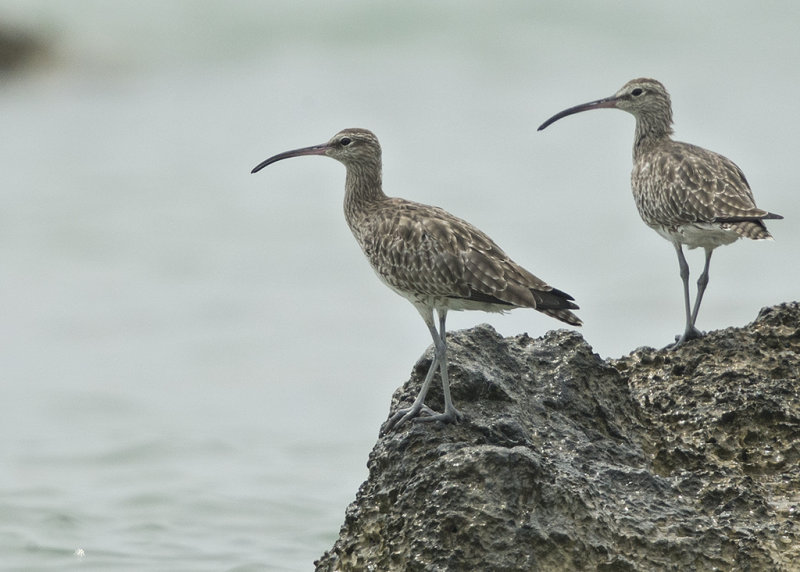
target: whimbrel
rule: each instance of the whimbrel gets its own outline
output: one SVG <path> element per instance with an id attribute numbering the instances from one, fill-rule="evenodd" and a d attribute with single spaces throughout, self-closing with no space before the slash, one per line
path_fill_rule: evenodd
<path id="1" fill-rule="evenodd" d="M 678 347 L 686 341 L 703 335 L 695 326 L 699 309 L 708 281 L 709 266 L 712 253 L 716 247 L 729 244 L 742 237 L 759 240 L 772 238 L 762 220 L 784 218 L 756 207 L 751 189 L 743 173 L 738 166 L 724 156 L 693 145 L 672 140 L 672 112 L 669 94 L 661 83 L 653 79 L 642 78 L 629 81 L 612 96 L 569 108 L 548 119 L 537 130 L 542 130 L 559 119 L 583 111 L 604 108 L 617 108 L 631 113 L 636 119 L 631 182 L 634 198 L 641 218 L 660 235 L 673 243 L 677 253 L 684 293 L 685 309 L 685 329 L 673 347 Z M 697 282 L 697 291 L 694 305 L 691 310 L 689 287 L 689 268 L 683 253 L 682 244 L 690 249 L 701 247 L 705 249 L 705 266 Z"/>
<path id="2" fill-rule="evenodd" d="M 381 147 L 375 135 L 368 130 L 353 128 L 340 131 L 326 143 L 281 153 L 263 161 L 253 169 L 254 173 L 271 164 L 287 158 L 308 155 L 325 155 L 342 163 L 346 168 L 344 207 L 345 218 L 356 240 L 381 281 L 413 304 L 423 318 L 433 339 L 434 356 L 419 393 L 411 406 L 397 411 L 390 418 L 385 430 L 390 430 L 413 418 L 453 422 L 461 418 L 461 413 L 454 407 L 449 390 L 445 320 L 449 310 L 479 310 L 500 313 L 518 307 L 532 308 L 572 325 L 580 325 L 582 321 L 569 310 L 578 308 L 571 296 L 550 286 L 514 262 L 485 234 L 470 224 L 439 208 L 385 195 L 382 189 Z M 437 368 L 440 373 L 444 398 L 444 411 L 438 414 L 423 403 Z M 438 317 L 438 331 L 434 320 L 434 309 Z"/>

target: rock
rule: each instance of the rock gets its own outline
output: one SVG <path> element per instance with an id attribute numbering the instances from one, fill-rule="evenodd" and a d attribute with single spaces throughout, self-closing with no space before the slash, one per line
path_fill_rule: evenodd
<path id="1" fill-rule="evenodd" d="M 45 52 L 45 46 L 41 40 L 28 32 L 19 29 L 7 27 L 0 27 L 0 71 L 17 69 L 22 67 L 26 64 L 32 62 L 36 56 Z"/>
<path id="2" fill-rule="evenodd" d="M 467 417 L 457 425 L 411 423 L 380 438 L 369 457 L 369 476 L 347 510 L 338 541 L 316 563 L 317 571 L 631 570 L 800 570 L 800 393 L 800 305 L 793 303 L 764 309 L 750 326 L 713 332 L 674 351 L 641 348 L 618 360 L 602 360 L 576 331 L 558 330 L 536 339 L 523 335 L 504 339 L 487 325 L 449 335 L 450 376 L 455 403 Z M 430 350 L 416 365 L 411 378 L 394 396 L 392 408 L 412 402 L 432 358 Z M 441 391 L 432 387 L 428 404 L 441 409 Z"/>

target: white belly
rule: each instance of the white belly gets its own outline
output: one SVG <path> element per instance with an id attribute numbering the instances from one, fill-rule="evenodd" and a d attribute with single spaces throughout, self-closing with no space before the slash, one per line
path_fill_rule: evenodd
<path id="1" fill-rule="evenodd" d="M 434 309 L 438 311 L 445 310 L 461 311 L 468 310 L 473 310 L 498 313 L 506 313 L 515 307 L 511 305 L 487 303 L 460 298 L 456 298 L 444 296 L 437 296 L 425 295 L 400 289 L 388 282 L 384 276 L 373 268 L 379 278 L 385 285 L 398 294 L 408 300 L 417 307 L 424 307 Z"/>
<path id="2" fill-rule="evenodd" d="M 741 236 L 733 230 L 723 228 L 719 223 L 693 223 L 675 227 L 666 227 L 658 225 L 653 225 L 652 228 L 662 236 L 668 240 L 685 245 L 690 249 L 701 247 L 705 249 L 713 249 L 719 246 L 730 244 L 736 241 Z"/>

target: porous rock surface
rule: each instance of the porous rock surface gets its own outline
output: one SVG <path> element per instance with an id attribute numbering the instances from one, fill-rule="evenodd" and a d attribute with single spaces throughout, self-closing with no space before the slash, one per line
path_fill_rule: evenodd
<path id="1" fill-rule="evenodd" d="M 488 325 L 454 333 L 447 337 L 453 398 L 466 418 L 458 424 L 411 423 L 380 437 L 368 459 L 369 474 L 346 513 L 338 541 L 316 563 L 317 571 L 373 571 L 652 570 L 800 570 L 800 304 L 792 303 L 763 309 L 749 326 L 715 331 L 676 350 L 641 348 L 618 360 L 602 360 L 576 331 L 558 330 L 537 339 L 524 335 L 503 339 Z M 416 365 L 411 378 L 394 396 L 392 410 L 413 400 L 433 356 L 429 351 Z M 427 403 L 441 410 L 441 391 L 433 387 Z"/>

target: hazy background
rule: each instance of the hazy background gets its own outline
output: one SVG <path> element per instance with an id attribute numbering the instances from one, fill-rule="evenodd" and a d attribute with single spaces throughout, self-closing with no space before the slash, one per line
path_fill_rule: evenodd
<path id="1" fill-rule="evenodd" d="M 677 138 L 720 151 L 746 172 L 759 206 L 787 217 L 769 224 L 776 242 L 742 242 L 717 250 L 698 326 L 704 330 L 747 324 L 763 306 L 798 298 L 798 94 L 800 90 L 800 3 L 767 1 L 579 2 L 352 1 L 257 2 L 3 0 L 0 22 L 39 34 L 51 47 L 31 69 L 0 76 L 0 120 L 2 127 L 0 212 L 0 568 L 6 570 L 306 570 L 333 541 L 366 470 L 366 460 L 394 392 L 431 341 L 415 309 L 377 281 L 350 234 L 342 215 L 344 168 L 329 158 L 297 158 L 250 176 L 250 169 L 272 153 L 323 142 L 344 126 L 373 129 L 383 143 L 385 192 L 441 206 L 485 229 L 516 261 L 578 300 L 586 338 L 600 355 L 617 357 L 641 345 L 664 346 L 683 328 L 681 287 L 674 249 L 638 219 L 629 186 L 634 118 L 609 110 L 570 117 L 537 134 L 536 126 L 565 107 L 610 95 L 631 77 L 650 76 L 663 81 L 673 96 Z M 506 315 L 450 314 L 450 330 L 488 321 L 506 336 L 526 332 L 535 337 L 561 324 L 532 310 Z M 694 285 L 703 255 L 691 252 Z"/>

